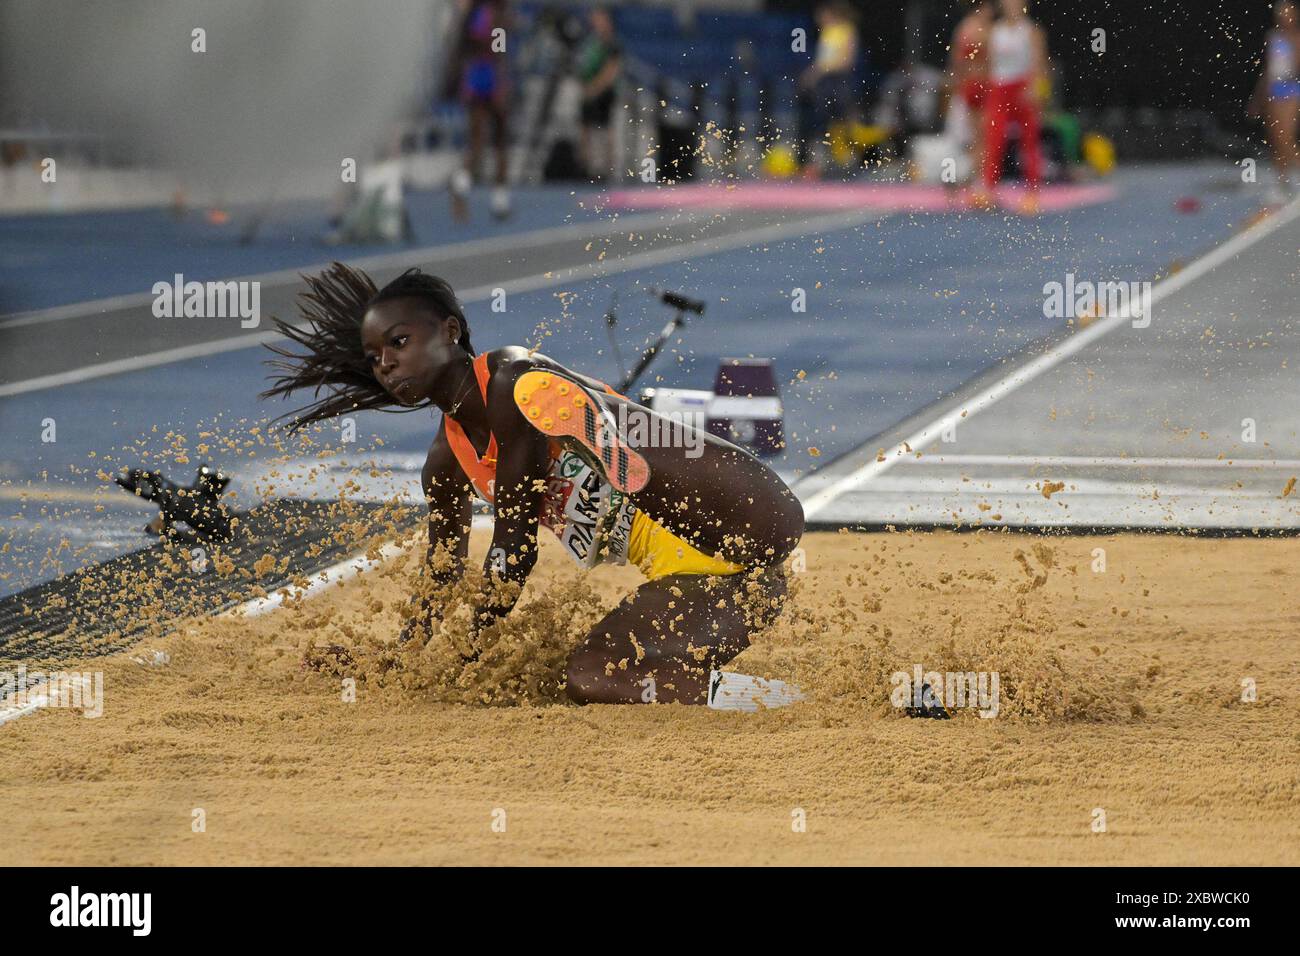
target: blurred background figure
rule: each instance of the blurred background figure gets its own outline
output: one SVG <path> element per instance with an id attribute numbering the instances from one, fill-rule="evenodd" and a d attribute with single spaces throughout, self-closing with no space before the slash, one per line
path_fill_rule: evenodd
<path id="1" fill-rule="evenodd" d="M 1047 102 L 1046 34 L 1065 36 L 1078 17 L 1059 4 L 1035 9 L 1041 28 L 1016 4 L 998 0 L 909 0 L 893 5 L 837 0 L 392 0 L 379 18 L 344 0 L 329 0 L 333 15 L 318 16 L 320 0 L 282 0 L 261 20 L 200 0 L 131 0 L 150 17 L 138 31 L 103 7 L 78 0 L 6 0 L 0 7 L 0 210 L 53 212 L 166 205 L 177 222 L 229 228 L 245 245 L 296 231 L 339 243 L 405 243 L 447 222 L 424 205 L 443 206 L 452 180 L 454 211 L 467 218 L 471 195 L 518 223 L 532 221 L 521 190 L 592 181 L 633 188 L 717 177 L 786 181 L 797 177 L 895 180 L 899 170 L 875 168 L 886 159 L 905 155 L 919 184 L 972 180 L 975 191 L 1017 174 L 1045 183 L 1107 175 L 1121 161 L 1205 158 L 1258 159 L 1262 135 L 1279 174 L 1264 181 L 1274 204 L 1296 185 L 1299 46 L 1295 0 L 1277 0 L 1272 10 L 1225 7 L 1216 16 L 1247 46 L 1220 61 L 1214 35 L 1177 40 L 1159 32 L 1160 10 L 1145 1 L 1124 12 L 1162 53 L 1116 71 L 1114 56 L 1080 43 L 1063 44 Z M 951 97 L 947 131 L 934 131 L 935 68 L 947 67 Z M 206 53 L 157 38 L 188 35 L 201 12 L 209 39 Z M 84 67 L 110 47 L 117 52 L 96 84 L 84 83 Z M 1176 55 L 1186 69 L 1175 85 L 1148 68 Z M 1250 130 L 1240 106 L 1258 83 L 1250 109 L 1267 127 Z M 58 162 L 58 182 L 42 182 L 40 163 Z M 295 220 L 299 202 L 316 203 L 309 224 Z M 987 132 L 997 133 L 999 156 L 985 160 Z M 998 105 L 980 114 L 991 92 L 996 59 Z"/>
<path id="2" fill-rule="evenodd" d="M 1286 0 L 1274 7 L 1274 24 L 1266 38 L 1264 54 L 1264 69 L 1252 98 L 1250 113 L 1263 118 L 1275 166 L 1275 179 L 1269 189 L 1268 203 L 1281 204 L 1300 190 L 1300 180 L 1297 175 L 1300 158 L 1297 152 L 1297 121 L 1300 116 L 1300 24 L 1295 3 Z"/>
<path id="3" fill-rule="evenodd" d="M 462 0 L 463 12 L 453 75 L 459 78 L 459 97 L 468 115 L 469 136 L 465 166 L 454 175 L 452 182 L 453 210 L 458 222 L 468 218 L 467 196 L 471 182 L 482 181 L 482 165 L 485 142 L 490 133 L 495 160 L 491 206 L 494 217 L 504 218 L 510 214 L 510 200 L 507 185 L 509 145 L 508 125 L 511 91 L 507 54 L 509 35 L 508 0 Z"/>
<path id="4" fill-rule="evenodd" d="M 622 73 L 622 53 L 615 31 L 613 18 L 606 8 L 598 7 L 591 12 L 589 19 L 590 31 L 578 55 L 577 75 L 583 86 L 581 109 L 581 157 L 589 178 L 602 183 L 613 171 L 618 132 L 614 125 L 618 87 Z"/>
<path id="5" fill-rule="evenodd" d="M 824 166 L 822 141 L 828 136 L 831 124 L 844 121 L 857 122 L 861 104 L 858 69 L 860 43 L 853 8 L 840 0 L 819 4 L 814 15 L 818 32 L 813 64 L 799 77 L 801 110 L 809 120 L 802 125 L 805 133 L 799 145 L 800 159 L 806 178 L 820 178 Z"/>
<path id="6" fill-rule="evenodd" d="M 1024 0 L 1000 0 L 1000 11 L 989 31 L 989 87 L 986 109 L 983 179 L 984 192 L 973 197 L 977 205 L 991 203 L 991 193 L 1000 178 L 1004 154 L 1011 125 L 1016 124 L 1019 130 L 1019 153 L 1022 172 L 1031 190 L 1025 201 L 1029 212 L 1038 201 L 1034 192 L 1040 184 L 1042 163 L 1040 144 L 1041 116 L 1040 92 L 1047 81 L 1047 57 L 1045 36 L 1041 28 L 1025 13 Z"/>
<path id="7" fill-rule="evenodd" d="M 908 142 L 918 134 L 932 134 L 941 127 L 941 101 L 945 75 L 934 67 L 908 56 L 898 68 L 887 76 L 882 84 L 874 115 L 875 124 L 886 132 L 893 156 L 906 156 Z"/>
<path id="8" fill-rule="evenodd" d="M 969 10 L 958 24 L 952 39 L 949 66 L 948 134 L 966 150 L 969 162 L 968 171 L 979 171 L 982 167 L 984 128 L 984 107 L 988 86 L 988 38 L 994 15 L 993 0 L 972 0 L 965 5 Z"/>

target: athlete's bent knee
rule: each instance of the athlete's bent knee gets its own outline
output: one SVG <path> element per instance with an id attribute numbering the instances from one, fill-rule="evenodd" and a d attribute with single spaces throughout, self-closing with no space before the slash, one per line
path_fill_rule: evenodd
<path id="1" fill-rule="evenodd" d="M 577 704 L 587 704 L 599 702 L 600 681 L 596 672 L 589 661 L 570 659 L 565 668 L 565 691 L 570 700 Z"/>
<path id="2" fill-rule="evenodd" d="M 766 535 L 766 551 L 761 557 L 761 563 L 770 566 L 779 565 L 790 556 L 801 540 L 805 529 L 805 521 L 802 505 L 791 492 L 771 515 Z"/>

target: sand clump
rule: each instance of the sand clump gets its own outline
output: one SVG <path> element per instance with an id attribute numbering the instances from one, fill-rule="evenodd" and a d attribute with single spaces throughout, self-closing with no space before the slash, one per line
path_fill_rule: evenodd
<path id="1" fill-rule="evenodd" d="M 979 607 L 919 627 L 905 637 L 872 619 L 884 607 L 879 596 L 842 593 L 827 602 L 805 597 L 801 575 L 787 572 L 790 588 L 783 610 L 731 667 L 795 682 L 817 701 L 855 707 L 880 717 L 903 716 L 891 700 L 896 675 L 922 663 L 926 672 L 997 673 L 1000 690 L 999 714 L 1007 719 L 1045 722 L 1068 720 L 1108 721 L 1140 719 L 1141 662 L 1112 660 L 1059 643 L 1057 614 L 1042 590 L 1055 567 L 1053 548 L 1038 542 L 1027 551 L 1016 549 L 1014 558 L 1022 574 L 1002 580 L 990 573 L 961 577 L 942 572 L 931 580 L 921 567 L 912 572 L 919 589 L 958 593 L 971 589 Z M 428 543 L 417 534 L 407 555 L 371 577 L 371 599 L 347 612 L 336 608 L 309 615 L 301 655 L 326 673 L 436 701 L 466 705 L 555 704 L 565 702 L 563 671 L 568 655 L 613 605 L 576 572 L 528 593 L 514 611 L 478 634 L 479 658 L 471 661 L 470 617 L 487 593 L 500 600 L 518 588 L 486 581 L 473 567 L 455 584 L 427 595 L 439 608 L 428 640 L 398 645 L 394 638 L 416 610 L 412 596 L 421 592 L 420 559 Z M 749 619 L 767 610 L 761 589 L 752 586 Z M 908 647 L 925 647 L 923 656 Z"/>
<path id="2" fill-rule="evenodd" d="M 387 603 L 377 600 L 367 608 L 367 616 L 387 610 L 382 630 L 361 622 L 344 619 L 332 621 L 313 633 L 301 648 L 304 658 L 315 658 L 332 645 L 343 648 L 343 664 L 326 664 L 325 671 L 339 677 L 352 676 L 367 685 L 430 700 L 469 706 L 534 705 L 563 702 L 563 673 L 565 661 L 576 643 L 607 611 L 604 599 L 579 579 L 555 584 L 477 633 L 475 643 L 470 638 L 470 616 L 484 593 L 511 591 L 509 587 L 494 589 L 478 575 L 470 572 L 459 582 L 435 595 L 443 609 L 427 641 L 414 640 L 399 646 L 394 639 L 412 610 L 410 603 L 399 599 Z M 413 575 L 399 574 L 385 583 L 385 590 L 400 595 L 414 586 Z M 478 659 L 465 661 L 476 647 Z"/>
<path id="3" fill-rule="evenodd" d="M 930 573 L 926 568 L 905 567 L 909 584 L 922 594 L 931 592 L 961 599 L 962 611 L 940 611 L 940 620 L 923 620 L 904 632 L 887 623 L 881 593 L 871 591 L 870 578 L 886 557 L 866 558 L 863 573 L 846 572 L 843 584 L 851 590 L 824 601 L 794 600 L 787 613 L 742 656 L 745 668 L 761 663 L 764 676 L 789 676 L 820 700 L 853 701 L 879 716 L 904 716 L 890 701 L 896 674 L 911 674 L 919 664 L 925 673 L 998 673 L 1001 699 L 999 717 L 1035 722 L 1140 720 L 1143 660 L 1107 658 L 1060 640 L 1060 604 L 1043 589 L 1057 565 L 1054 549 L 1038 541 L 1027 550 L 1016 548 L 1013 557 L 1023 575 L 1003 578 L 988 570 Z M 820 637 L 828 633 L 868 637 L 828 646 Z M 857 585 L 867 585 L 865 594 L 857 594 Z"/>

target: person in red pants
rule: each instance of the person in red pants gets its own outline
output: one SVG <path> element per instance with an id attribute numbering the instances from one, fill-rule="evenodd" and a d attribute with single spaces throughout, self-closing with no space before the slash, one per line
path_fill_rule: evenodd
<path id="1" fill-rule="evenodd" d="M 994 0 L 966 0 L 969 11 L 959 23 L 954 33 L 949 64 L 949 77 L 951 93 L 949 108 L 949 128 L 969 150 L 971 181 L 977 180 L 983 173 L 983 109 L 987 92 L 988 70 L 988 34 L 993 21 Z"/>
<path id="2" fill-rule="evenodd" d="M 977 194 L 975 200 L 978 205 L 991 205 L 993 190 L 1000 176 L 1009 125 L 1016 123 L 1020 129 L 1020 164 L 1031 190 L 1024 200 L 1025 212 L 1037 211 L 1036 190 L 1041 180 L 1040 119 L 1041 108 L 1037 92 L 1046 75 L 1047 55 L 1045 35 L 1040 26 L 1026 14 L 1023 0 L 1000 0 L 1000 13 L 989 31 L 988 68 L 989 85 L 985 103 L 985 129 L 983 167 L 983 194 Z"/>

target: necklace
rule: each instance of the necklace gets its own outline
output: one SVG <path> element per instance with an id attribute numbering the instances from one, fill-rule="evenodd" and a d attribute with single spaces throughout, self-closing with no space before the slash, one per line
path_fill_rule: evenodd
<path id="1" fill-rule="evenodd" d="M 469 393 L 469 388 L 461 391 L 459 398 L 445 414 L 449 417 L 454 417 L 463 402 Z M 461 381 L 458 385 L 458 389 L 465 384 L 465 381 L 472 369 L 472 365 L 463 372 Z"/>

